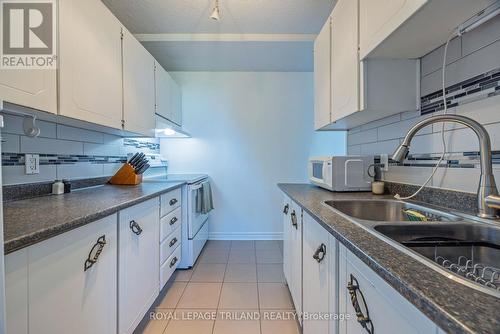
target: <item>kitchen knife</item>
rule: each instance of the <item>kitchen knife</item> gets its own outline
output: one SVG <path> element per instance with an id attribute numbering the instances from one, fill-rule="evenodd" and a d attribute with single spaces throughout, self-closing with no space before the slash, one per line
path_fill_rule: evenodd
<path id="1" fill-rule="evenodd" d="M 138 151 L 137 154 L 136 152 L 128 162 L 130 165 L 134 166 L 135 161 L 136 161 L 139 156 L 139 155 Z"/>
<path id="2" fill-rule="evenodd" d="M 146 160 L 144 160 L 142 161 L 135 166 L 134 165 L 134 169 L 137 171 L 138 170 L 148 163 L 148 161 Z"/>
<path id="3" fill-rule="evenodd" d="M 140 175 L 144 173 L 150 166 L 150 165 L 146 163 L 146 164 L 141 167 L 140 169 L 136 170 L 136 172 L 135 173 Z"/>
<path id="4" fill-rule="evenodd" d="M 143 160 L 145 156 L 145 154 L 143 153 L 139 153 L 137 157 L 134 160 L 132 164 L 132 165 L 135 169 Z"/>

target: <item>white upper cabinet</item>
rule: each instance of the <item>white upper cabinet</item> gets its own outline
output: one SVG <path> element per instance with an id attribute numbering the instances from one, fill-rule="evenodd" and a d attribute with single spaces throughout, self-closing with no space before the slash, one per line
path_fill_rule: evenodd
<path id="1" fill-rule="evenodd" d="M 117 295 L 116 285 L 117 279 L 117 218 L 116 214 L 57 236 L 34 245 L 28 248 L 28 300 L 29 332 L 40 334 L 60 334 L 64 333 L 81 334 L 93 333 L 98 334 L 116 333 Z M 96 261 L 90 267 L 89 258 Z"/>
<path id="2" fill-rule="evenodd" d="M 423 5 L 430 0 L 386 0 L 382 1 L 366 0 L 360 0 L 360 51 L 361 57 L 364 57 L 384 40 Z"/>
<path id="3" fill-rule="evenodd" d="M 180 86 L 178 85 L 176 81 L 172 79 L 171 92 L 171 108 L 172 112 L 171 121 L 180 126 L 182 125 L 182 94 Z"/>
<path id="4" fill-rule="evenodd" d="M 314 45 L 314 89 L 315 93 L 314 104 L 314 126 L 316 130 L 321 128 L 331 123 L 331 106 L 332 102 L 331 97 L 331 18 L 329 18 L 316 38 Z"/>
<path id="5" fill-rule="evenodd" d="M 122 67 L 121 24 L 105 6 L 100 0 L 65 0 L 59 2 L 59 35 L 60 41 L 59 66 L 59 114 L 65 116 L 118 129 L 122 129 Z"/>
<path id="6" fill-rule="evenodd" d="M 156 85 L 156 113 L 166 119 L 180 126 L 182 125 L 182 103 L 181 101 L 182 97 L 180 88 L 170 75 L 160 64 L 156 63 L 155 81 Z"/>
<path id="7" fill-rule="evenodd" d="M 346 130 L 393 114 L 417 109 L 417 85 L 418 61 L 413 59 L 370 59 L 360 62 L 359 51 L 359 31 L 358 2 L 349 0 L 339 0 L 334 8 L 331 18 L 331 33 L 324 29 L 318 36 L 315 43 L 315 128 L 323 130 Z"/>
<path id="8" fill-rule="evenodd" d="M 57 93 L 56 70 L 0 70 L 0 100 L 36 109 L 55 114 L 57 113 Z"/>
<path id="9" fill-rule="evenodd" d="M 369 0 L 360 0 L 360 50 L 361 60 L 367 57 L 374 58 L 419 58 L 445 43 L 450 33 L 459 25 L 477 13 L 495 2 L 494 0 Z"/>
<path id="10" fill-rule="evenodd" d="M 358 12 L 358 2 L 350 0 L 339 0 L 336 5 L 332 15 L 332 40 L 331 67 L 332 121 L 338 120 L 354 112 L 359 110 L 359 98 L 360 84 L 359 69 L 360 67 L 358 49 L 358 23 L 356 19 Z"/>
<path id="11" fill-rule="evenodd" d="M 137 40 L 129 31 L 123 28 L 123 110 L 124 130 L 140 134 L 146 136 L 154 136 L 155 120 L 155 74 L 154 70 L 155 64 L 155 60 L 151 55 Z"/>

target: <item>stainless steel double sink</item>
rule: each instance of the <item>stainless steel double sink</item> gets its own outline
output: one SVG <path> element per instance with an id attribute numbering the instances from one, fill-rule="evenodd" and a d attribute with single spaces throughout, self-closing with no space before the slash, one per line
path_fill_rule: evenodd
<path id="1" fill-rule="evenodd" d="M 353 221 L 360 226 L 426 265 L 436 270 L 449 278 L 494 296 L 500 297 L 500 225 L 490 222 L 476 220 L 471 216 L 425 205 L 393 199 L 360 199 L 356 200 L 334 200 L 324 201 L 325 205 L 349 217 Z M 415 210 L 427 217 L 427 221 L 413 221 L 403 212 L 407 209 Z"/>

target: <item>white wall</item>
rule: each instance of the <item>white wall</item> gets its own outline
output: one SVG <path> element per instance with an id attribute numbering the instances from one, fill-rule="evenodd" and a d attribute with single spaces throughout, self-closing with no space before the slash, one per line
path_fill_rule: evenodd
<path id="1" fill-rule="evenodd" d="M 183 95 L 183 126 L 194 138 L 184 139 L 161 139 L 161 153 L 169 159 L 169 173 L 203 172 L 209 174 L 213 181 L 215 209 L 210 220 L 210 238 L 245 239 L 281 238 L 282 226 L 281 215 L 282 195 L 275 184 L 282 182 L 307 182 L 307 159 L 311 153 L 332 154 L 345 154 L 346 145 L 344 133 L 313 134 L 313 73 L 258 72 L 174 72 L 173 76 L 182 87 Z"/>

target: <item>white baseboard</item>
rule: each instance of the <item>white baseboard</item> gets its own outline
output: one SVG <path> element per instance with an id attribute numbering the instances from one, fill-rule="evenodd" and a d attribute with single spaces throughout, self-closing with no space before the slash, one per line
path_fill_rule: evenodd
<path id="1" fill-rule="evenodd" d="M 234 232 L 227 232 L 229 233 L 221 232 L 209 232 L 209 240 L 283 240 L 283 232 L 249 232 L 251 233 L 244 232 L 240 233 Z"/>

